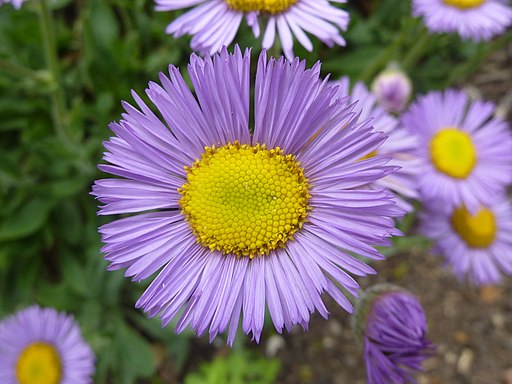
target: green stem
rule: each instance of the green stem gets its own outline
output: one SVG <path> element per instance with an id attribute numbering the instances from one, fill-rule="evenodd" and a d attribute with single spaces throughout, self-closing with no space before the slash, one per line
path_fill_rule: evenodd
<path id="1" fill-rule="evenodd" d="M 504 47 L 512 42 L 512 32 L 503 35 L 491 42 L 480 43 L 476 52 L 470 59 L 470 60 L 464 63 L 451 73 L 451 75 L 444 85 L 447 87 L 459 82 L 465 80 L 475 73 L 476 69 L 492 54 L 497 51 L 504 48 Z"/>
<path id="2" fill-rule="evenodd" d="M 40 24 L 44 49 L 48 68 L 55 83 L 51 91 L 52 116 L 55 130 L 58 137 L 71 149 L 77 148 L 67 130 L 68 124 L 67 113 L 63 89 L 61 85 L 60 72 L 55 39 L 55 33 L 53 28 L 54 22 L 52 15 L 47 4 L 47 0 L 39 0 L 39 10 Z"/>
<path id="3" fill-rule="evenodd" d="M 402 28 L 401 33 L 396 36 L 395 38 L 379 56 L 369 65 L 365 69 L 360 75 L 359 79 L 367 83 L 381 70 L 395 57 L 396 53 L 408 36 L 410 32 L 410 25 L 407 25 Z"/>
<path id="4" fill-rule="evenodd" d="M 417 39 L 415 45 L 411 48 L 402 61 L 403 68 L 407 71 L 411 71 L 418 61 L 425 55 L 433 40 L 432 36 L 426 28 L 426 27 L 422 25 Z"/>

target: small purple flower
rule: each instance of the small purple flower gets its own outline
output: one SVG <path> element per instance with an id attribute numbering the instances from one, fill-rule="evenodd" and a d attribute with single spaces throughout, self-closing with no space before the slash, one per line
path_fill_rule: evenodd
<path id="1" fill-rule="evenodd" d="M 504 33 L 506 29 L 512 25 L 512 8 L 506 4 L 505 0 L 413 0 L 413 15 L 419 17 L 423 17 L 426 25 L 430 31 L 440 33 L 449 33 L 456 32 L 464 39 L 469 39 L 477 41 L 485 40 L 489 40 L 495 36 Z"/>
<path id="2" fill-rule="evenodd" d="M 415 296 L 397 287 L 386 285 L 377 285 L 365 292 L 356 309 L 356 313 L 353 319 L 356 334 L 363 342 L 364 356 L 368 384 L 402 384 L 415 383 L 414 374 L 422 369 L 421 364 L 434 352 L 434 347 L 427 337 L 427 320 L 421 305 Z"/>
<path id="3" fill-rule="evenodd" d="M 501 272 L 512 276 L 512 207 L 506 197 L 497 198 L 490 206 L 481 206 L 473 215 L 463 206 L 451 209 L 437 202 L 425 203 L 425 210 L 421 216 L 422 221 L 420 231 L 436 242 L 435 251 L 444 256 L 456 275 L 461 280 L 467 278 L 476 285 L 495 284 L 501 282 Z"/>
<path id="4" fill-rule="evenodd" d="M 91 384 L 94 371 L 94 356 L 91 349 L 81 336 L 79 327 L 72 316 L 58 312 L 52 308 L 41 308 L 37 306 L 31 306 L 3 320 L 0 324 L 0 383 L 7 384 L 50 383 L 55 384 Z"/>
<path id="5" fill-rule="evenodd" d="M 387 112 L 394 113 L 399 113 L 403 111 L 411 97 L 412 91 L 412 84 L 410 79 L 401 69 L 394 67 L 390 67 L 379 74 L 374 80 L 372 84 L 372 92 L 376 95 L 378 102 Z"/>
<path id="6" fill-rule="evenodd" d="M 8 4 L 8 3 L 12 4 L 14 8 L 19 9 L 20 9 L 24 1 L 27 1 L 25 0 L 0 0 L 0 6 L 2 6 L 4 4 Z"/>
<path id="7" fill-rule="evenodd" d="M 423 199 L 428 201 L 439 200 L 451 208 L 465 205 L 472 213 L 482 205 L 492 204 L 503 192 L 504 187 L 512 181 L 512 138 L 508 124 L 503 120 L 492 116 L 496 109 L 494 103 L 477 100 L 472 102 L 464 92 L 455 90 L 447 90 L 443 92 L 431 92 L 416 101 L 403 116 L 403 126 L 419 136 L 418 156 L 424 160 L 425 166 L 418 179 L 419 189 Z"/>
<path id="8" fill-rule="evenodd" d="M 401 214 L 389 192 L 359 188 L 384 177 L 396 168 L 385 165 L 389 161 L 380 155 L 363 162 L 358 159 L 377 149 L 386 139 L 367 122 L 358 123 L 351 106 L 333 99 L 336 89 L 320 79 L 320 64 L 306 70 L 305 61 L 268 60 L 264 51 L 257 64 L 253 107 L 251 103 L 250 50 L 242 54 L 238 46 L 232 55 L 223 48 L 222 53 L 203 59 L 192 54 L 188 70 L 195 92 L 191 92 L 177 68 L 169 66 L 169 77 L 160 73 L 161 85 L 151 82 L 146 93 L 156 108 L 150 108 L 133 92 L 138 109 L 126 103 L 122 121 L 110 124 L 115 136 L 104 144 L 107 150 L 103 158 L 111 164 L 100 165 L 100 169 L 120 177 L 95 181 L 92 193 L 103 203 L 99 215 L 136 214 L 100 227 L 109 269 L 127 268 L 126 275 L 138 281 L 159 273 L 136 304 L 151 316 L 160 315 L 164 326 L 178 317 L 176 331 L 181 332 L 189 325 L 199 336 L 209 332 L 211 340 L 228 329 L 228 344 L 233 342 L 241 315 L 243 331 L 259 341 L 267 307 L 278 333 L 297 324 L 307 328 L 311 313 L 318 311 L 325 318 L 328 314 L 320 296 L 325 291 L 349 312 L 353 308 L 340 289 L 341 285 L 350 294 L 357 295 L 358 285 L 350 274 L 363 276 L 375 271 L 351 254 L 377 259 L 382 257 L 373 245 L 390 245 L 389 236 L 400 233 L 394 228 L 393 218 Z M 254 116 L 254 129 L 250 128 L 251 108 Z"/>
<path id="9" fill-rule="evenodd" d="M 369 159 L 378 154 L 390 157 L 389 165 L 400 167 L 397 171 L 373 183 L 370 187 L 377 189 L 385 188 L 393 192 L 396 196 L 397 205 L 406 212 L 410 212 L 414 209 L 411 204 L 404 199 L 400 195 L 410 199 L 415 199 L 419 197 L 417 189 L 417 177 L 423 165 L 423 161 L 416 156 L 415 151 L 418 145 L 417 137 L 401 127 L 399 120 L 385 111 L 377 102 L 377 97 L 369 91 L 363 82 L 357 82 L 351 91 L 349 77 L 345 77 L 331 84 L 340 86 L 336 98 L 343 98 L 349 104 L 356 103 L 353 110 L 360 115 L 359 119 L 362 121 L 370 119 L 376 130 L 381 131 L 389 137 L 379 150 L 366 155 L 362 159 Z"/>
<path id="10" fill-rule="evenodd" d="M 330 47 L 335 44 L 345 46 L 345 41 L 339 32 L 347 29 L 349 21 L 349 16 L 347 12 L 332 5 L 331 3 L 345 3 L 347 0 L 155 0 L 157 11 L 170 11 L 195 7 L 179 17 L 167 27 L 166 32 L 177 38 L 187 34 L 192 35 L 191 48 L 203 54 L 212 54 L 220 51 L 223 46 L 229 46 L 233 41 L 244 18 L 253 31 L 254 36 L 258 38 L 260 34 L 260 20 L 264 20 L 263 48 L 273 47 L 277 31 L 285 56 L 290 60 L 294 59 L 293 48 L 293 36 L 297 39 L 301 45 L 309 51 L 313 50 L 313 45 L 306 33 L 310 33 Z"/>

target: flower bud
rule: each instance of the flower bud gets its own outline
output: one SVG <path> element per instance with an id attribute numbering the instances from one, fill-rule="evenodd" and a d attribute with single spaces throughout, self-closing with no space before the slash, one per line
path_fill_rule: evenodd
<path id="1" fill-rule="evenodd" d="M 356 335 L 363 345 L 367 379 L 367 384 L 406 384 L 414 381 L 414 373 L 422 370 L 421 363 L 433 353 L 434 347 L 426 337 L 427 329 L 427 321 L 421 305 L 415 296 L 401 288 L 390 285 L 377 285 L 366 291 L 357 305 L 352 324 Z"/>
<path id="2" fill-rule="evenodd" d="M 391 65 L 376 77 L 372 84 L 372 91 L 376 96 L 380 105 L 389 112 L 398 113 L 404 110 L 412 94 L 412 83 L 408 76 L 397 65 Z"/>

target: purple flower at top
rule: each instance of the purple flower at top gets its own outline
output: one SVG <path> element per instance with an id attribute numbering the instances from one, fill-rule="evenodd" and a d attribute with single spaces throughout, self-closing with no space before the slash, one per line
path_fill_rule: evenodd
<path id="1" fill-rule="evenodd" d="M 362 82 L 357 82 L 351 91 L 349 77 L 345 77 L 331 84 L 339 86 L 336 98 L 343 98 L 349 104 L 356 103 L 353 110 L 360 115 L 359 119 L 362 121 L 370 119 L 376 130 L 381 131 L 389 136 L 386 142 L 376 151 L 366 154 L 363 159 L 369 159 L 378 154 L 390 157 L 390 165 L 400 167 L 397 171 L 373 183 L 370 187 L 377 189 L 385 188 L 395 193 L 398 206 L 406 212 L 410 212 L 414 209 L 411 204 L 398 195 L 411 199 L 415 199 L 419 197 L 416 184 L 418 175 L 424 163 L 416 156 L 415 151 L 418 145 L 416 136 L 404 129 L 400 124 L 399 120 L 385 111 L 382 107 L 378 105 L 377 98 Z"/>
<path id="2" fill-rule="evenodd" d="M 420 231 L 436 243 L 434 251 L 444 256 L 459 280 L 467 279 L 476 285 L 495 284 L 500 282 L 502 272 L 512 276 L 512 208 L 507 198 L 503 196 L 497 199 L 489 206 L 481 206 L 473 215 L 463 206 L 451 209 L 437 202 L 425 203 L 425 211 L 422 213 Z"/>
<path id="3" fill-rule="evenodd" d="M 493 117 L 495 107 L 494 103 L 477 100 L 472 102 L 463 91 L 447 90 L 443 92 L 431 92 L 416 101 L 403 116 L 403 126 L 419 136 L 418 156 L 424 160 L 425 166 L 418 179 L 418 186 L 423 199 L 428 201 L 439 200 L 451 208 L 464 204 L 472 213 L 482 205 L 492 204 L 503 192 L 504 187 L 512 181 L 512 138 L 508 124 L 504 120 Z"/>
<path id="4" fill-rule="evenodd" d="M 0 0 L 0 6 L 4 4 L 8 4 L 8 3 L 12 4 L 14 8 L 19 9 L 20 9 L 22 5 L 25 0 Z"/>
<path id="5" fill-rule="evenodd" d="M 414 374 L 422 370 L 422 363 L 434 352 L 434 346 L 427 338 L 427 322 L 425 314 L 421 305 L 415 296 L 397 287 L 386 285 L 378 285 L 366 291 L 356 309 L 356 314 L 353 319 L 356 333 L 363 341 L 364 359 L 366 366 L 367 384 L 404 384 L 415 383 Z"/>
<path id="6" fill-rule="evenodd" d="M 160 84 L 150 83 L 146 93 L 155 108 L 148 107 L 137 94 L 133 93 L 138 109 L 125 102 L 121 121 L 110 126 L 115 135 L 106 142 L 104 159 L 110 164 L 99 165 L 100 169 L 120 177 L 96 180 L 92 193 L 101 201 L 100 215 L 134 214 L 100 227 L 105 252 L 111 270 L 126 268 L 126 275 L 140 281 L 158 273 L 136 304 L 151 316 L 160 315 L 164 326 L 176 318 L 178 334 L 189 326 L 199 335 L 209 333 L 211 340 L 227 329 L 229 345 L 234 341 L 240 318 L 243 331 L 258 341 L 262 333 L 266 307 L 278 332 L 298 324 L 307 329 L 311 313 L 318 311 L 324 318 L 329 314 L 320 297 L 324 291 L 349 312 L 353 308 L 339 287 L 356 296 L 358 285 L 351 275 L 364 276 L 375 271 L 352 254 L 374 259 L 383 257 L 373 246 L 390 245 L 389 236 L 400 233 L 394 227 L 393 218 L 401 214 L 389 192 L 358 188 L 378 180 L 396 169 L 381 155 L 365 161 L 357 161 L 364 155 L 379 148 L 387 137 L 375 131 L 368 121 L 360 122 L 350 106 L 333 99 L 336 89 L 320 79 L 320 64 L 306 70 L 305 61 L 267 60 L 265 51 L 261 54 L 256 68 L 255 89 L 251 91 L 250 50 L 242 54 L 237 46 L 233 55 L 224 48 L 221 53 L 202 59 L 192 54 L 188 70 L 195 93 L 191 92 L 177 68 L 169 66 L 169 75 L 160 74 Z M 249 124 L 251 114 L 254 118 L 254 129 Z"/>
<path id="7" fill-rule="evenodd" d="M 306 32 L 316 37 L 330 47 L 335 44 L 345 46 L 345 41 L 339 32 L 347 29 L 349 21 L 349 16 L 347 12 L 336 7 L 331 3 L 345 3 L 347 0 L 155 0 L 157 11 L 170 11 L 194 7 L 173 21 L 165 31 L 177 38 L 187 34 L 192 36 L 191 45 L 192 49 L 203 54 L 212 54 L 218 52 L 224 45 L 229 46 L 233 41 L 244 18 L 253 31 L 254 36 L 258 38 L 260 34 L 260 21 L 264 20 L 263 48 L 271 48 L 275 42 L 276 32 L 279 37 L 281 45 L 285 55 L 289 60 L 293 60 L 293 38 L 295 37 L 308 51 L 312 51 L 313 45 Z"/>
<path id="8" fill-rule="evenodd" d="M 63 384 L 91 384 L 94 372 L 94 356 L 91 349 L 81 336 L 79 327 L 72 316 L 58 312 L 52 308 L 41 308 L 37 306 L 31 306 L 3 320 L 0 324 L 0 383 L 5 384 L 25 384 L 40 383 Z"/>
<path id="9" fill-rule="evenodd" d="M 412 85 L 411 81 L 404 71 L 399 68 L 394 66 L 391 66 L 379 74 L 373 81 L 371 89 L 376 96 L 379 104 L 387 111 L 391 113 L 399 113 L 404 110 L 411 97 L 412 91 Z"/>
<path id="10" fill-rule="evenodd" d="M 449 33 L 456 32 L 464 39 L 469 39 L 477 41 L 485 40 L 489 40 L 495 36 L 504 33 L 506 29 L 512 25 L 512 8 L 506 4 L 505 0 L 413 0 L 413 12 L 414 16 L 423 17 L 426 25 L 430 31 L 440 33 Z"/>

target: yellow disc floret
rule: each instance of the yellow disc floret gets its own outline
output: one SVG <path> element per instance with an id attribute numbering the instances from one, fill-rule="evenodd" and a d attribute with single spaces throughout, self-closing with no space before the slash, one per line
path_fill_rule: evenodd
<path id="1" fill-rule="evenodd" d="M 364 156 L 359 159 L 359 161 L 370 159 L 376 156 L 377 154 L 377 150 L 375 150 L 371 152 Z"/>
<path id="2" fill-rule="evenodd" d="M 432 162 L 438 171 L 457 179 L 464 179 L 468 177 L 476 164 L 477 158 L 476 149 L 473 143 L 471 136 L 467 133 L 456 128 L 445 128 L 436 133 L 433 137 L 430 143 L 430 154 Z"/>
<path id="3" fill-rule="evenodd" d="M 486 0 L 443 0 L 446 5 L 452 6 L 461 9 L 468 9 L 478 7 L 482 5 Z"/>
<path id="4" fill-rule="evenodd" d="M 204 155 L 190 167 L 186 167 L 187 181 L 179 191 L 182 195 L 180 205 L 199 243 L 213 250 L 218 250 L 225 254 L 231 253 L 240 256 L 254 256 L 267 254 L 271 250 L 281 247 L 302 227 L 309 209 L 309 185 L 302 168 L 293 155 L 285 155 L 280 148 L 266 149 L 264 145 L 242 145 L 236 142 L 218 148 L 214 146 L 205 148 Z"/>
<path id="5" fill-rule="evenodd" d="M 256 11 L 268 13 L 273 14 L 277 14 L 286 11 L 290 7 L 297 3 L 298 0 L 225 0 L 229 8 L 237 11 L 246 12 Z"/>
<path id="6" fill-rule="evenodd" d="M 473 215 L 467 210 L 465 205 L 454 210 L 451 219 L 451 223 L 454 230 L 464 240 L 468 246 L 475 248 L 485 248 L 491 245 L 495 239 L 497 230 L 495 217 L 492 211 L 486 208 L 480 209 L 477 213 Z"/>
<path id="7" fill-rule="evenodd" d="M 16 376 L 18 384 L 57 384 L 61 382 L 62 374 L 62 366 L 60 356 L 55 347 L 50 344 L 43 342 L 36 342 L 29 345 L 21 352 L 16 365 Z"/>

